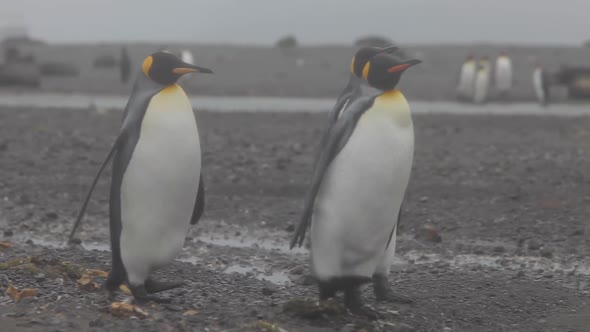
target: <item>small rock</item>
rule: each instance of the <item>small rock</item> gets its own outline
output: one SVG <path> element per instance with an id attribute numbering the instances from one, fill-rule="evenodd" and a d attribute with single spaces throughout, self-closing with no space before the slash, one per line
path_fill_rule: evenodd
<path id="1" fill-rule="evenodd" d="M 288 232 L 293 232 L 295 230 L 295 226 L 293 224 L 289 224 L 286 228 L 285 230 Z"/>
<path id="2" fill-rule="evenodd" d="M 499 246 L 494 247 L 493 251 L 496 253 L 504 253 L 506 251 L 504 246 L 499 245 Z"/>
<path id="3" fill-rule="evenodd" d="M 545 278 L 553 278 L 553 274 L 549 272 L 546 273 L 542 276 Z"/>
<path id="4" fill-rule="evenodd" d="M 584 235 L 585 231 L 584 233 L 584 229 L 576 229 L 578 230 L 574 230 L 572 233 L 572 236 L 579 236 Z"/>
<path id="5" fill-rule="evenodd" d="M 47 214 L 45 215 L 47 219 L 54 220 L 58 218 L 58 214 L 54 212 L 47 212 L 49 213 L 45 213 Z"/>
<path id="6" fill-rule="evenodd" d="M 295 283 L 302 286 L 309 286 L 314 284 L 314 278 L 310 275 L 302 275 L 301 277 L 295 280 Z"/>
<path id="7" fill-rule="evenodd" d="M 548 248 L 544 248 L 540 253 L 542 257 L 548 258 L 552 258 L 553 256 L 553 251 Z"/>
<path id="8" fill-rule="evenodd" d="M 12 234 L 14 234 L 12 230 L 5 230 L 4 232 L 4 236 L 6 237 L 10 237 L 14 235 Z"/>
<path id="9" fill-rule="evenodd" d="M 294 275 L 302 275 L 305 269 L 303 265 L 300 265 L 296 266 L 290 270 L 290 273 Z"/>
<path id="10" fill-rule="evenodd" d="M 262 290 L 262 294 L 266 296 L 269 296 L 276 292 L 276 289 L 275 289 L 268 287 L 263 287 Z"/>
<path id="11" fill-rule="evenodd" d="M 36 283 L 37 282 L 42 282 L 46 280 L 46 278 L 45 274 L 41 273 L 40 273 L 35 276 Z"/>
<path id="12" fill-rule="evenodd" d="M 427 202 L 429 198 L 426 196 L 424 196 L 420 198 L 420 202 Z"/>
<path id="13" fill-rule="evenodd" d="M 77 238 L 72 238 L 69 242 L 70 244 L 79 245 L 82 243 L 81 239 Z"/>
<path id="14" fill-rule="evenodd" d="M 183 310 L 182 307 L 174 305 L 167 305 L 165 306 L 166 310 L 174 312 L 179 312 Z"/>
<path id="15" fill-rule="evenodd" d="M 392 326 L 392 325 L 387 326 L 387 331 L 398 332 L 411 332 L 415 331 L 415 328 L 409 325 L 402 323 L 398 323 Z"/>
<path id="16" fill-rule="evenodd" d="M 528 242 L 528 249 L 531 250 L 537 250 L 541 248 L 541 243 L 538 241 L 534 239 L 533 239 Z"/>
<path id="17" fill-rule="evenodd" d="M 0 286 L 4 287 L 8 287 L 10 283 L 10 281 L 8 277 L 4 274 L 0 274 Z"/>
<path id="18" fill-rule="evenodd" d="M 417 236 L 416 234 L 416 238 L 432 242 L 438 243 L 442 241 L 442 237 L 440 235 L 438 231 L 433 225 L 427 224 L 419 230 Z"/>
<path id="19" fill-rule="evenodd" d="M 103 327 L 104 325 L 104 323 L 102 319 L 98 318 L 98 319 L 90 321 L 89 323 L 89 327 Z"/>

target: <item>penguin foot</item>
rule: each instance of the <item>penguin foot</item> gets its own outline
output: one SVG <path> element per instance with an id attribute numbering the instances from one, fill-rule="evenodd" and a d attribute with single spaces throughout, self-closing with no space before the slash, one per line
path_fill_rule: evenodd
<path id="1" fill-rule="evenodd" d="M 357 287 L 352 288 L 345 289 L 344 299 L 346 307 L 348 308 L 350 312 L 356 315 L 364 316 L 372 320 L 380 318 L 380 314 L 375 310 L 365 305 L 363 305 L 361 297 L 361 290 Z"/>
<path id="2" fill-rule="evenodd" d="M 373 288 L 375 296 L 377 301 L 389 302 L 407 304 L 415 303 L 411 298 L 397 293 L 392 290 L 385 275 L 377 274 L 373 276 Z"/>
<path id="3" fill-rule="evenodd" d="M 336 293 L 336 289 L 332 283 L 330 282 L 320 282 L 319 285 L 319 297 L 320 301 L 324 301 L 330 298 L 331 298 L 335 297 Z"/>
<path id="4" fill-rule="evenodd" d="M 156 293 L 164 291 L 181 287 L 185 285 L 185 283 L 183 282 L 167 282 L 155 281 L 151 279 L 147 279 L 145 282 L 145 290 L 149 293 Z"/>
<path id="5" fill-rule="evenodd" d="M 137 304 L 144 304 L 150 302 L 150 301 L 158 303 L 171 303 L 171 299 L 165 298 L 161 298 L 154 296 L 148 295 L 145 285 L 135 286 L 130 285 L 130 289 L 133 295 L 134 299 Z"/>

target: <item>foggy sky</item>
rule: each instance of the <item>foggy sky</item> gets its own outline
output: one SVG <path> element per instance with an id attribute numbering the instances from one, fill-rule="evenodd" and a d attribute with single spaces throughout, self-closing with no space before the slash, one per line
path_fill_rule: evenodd
<path id="1" fill-rule="evenodd" d="M 579 45 L 583 40 L 590 39 L 590 0 L 567 0 L 557 1 L 535 0 L 287 0 L 30 0 L 11 1 L 7 0 L 0 3 L 0 22 L 24 20 L 32 36 L 55 42 L 90 41 L 173 41 L 271 44 L 284 34 L 294 34 L 303 43 L 350 43 L 357 37 L 369 34 L 380 34 L 402 43 L 445 43 L 490 42 L 572 44 Z"/>

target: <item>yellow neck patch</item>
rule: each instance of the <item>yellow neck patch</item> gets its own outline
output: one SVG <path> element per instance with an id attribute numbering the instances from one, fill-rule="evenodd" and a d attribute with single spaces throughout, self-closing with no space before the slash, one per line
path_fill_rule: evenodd
<path id="1" fill-rule="evenodd" d="M 351 73 L 356 75 L 356 73 L 354 73 L 354 67 L 355 61 L 355 57 L 353 56 L 350 66 L 350 71 Z"/>
<path id="2" fill-rule="evenodd" d="M 144 61 L 142 65 L 142 70 L 145 75 L 149 78 L 149 71 L 151 67 L 153 62 L 153 58 L 152 56 L 148 56 Z"/>
<path id="3" fill-rule="evenodd" d="M 395 89 L 386 91 L 377 97 L 374 102 L 373 106 L 369 112 L 374 114 L 373 116 L 390 119 L 400 127 L 409 127 L 412 123 L 411 114 L 409 105 L 403 94 L 398 90 Z"/>
<path id="4" fill-rule="evenodd" d="M 368 80 L 368 76 L 370 69 L 370 62 L 367 62 L 364 67 L 362 71 L 362 77 L 366 80 Z"/>

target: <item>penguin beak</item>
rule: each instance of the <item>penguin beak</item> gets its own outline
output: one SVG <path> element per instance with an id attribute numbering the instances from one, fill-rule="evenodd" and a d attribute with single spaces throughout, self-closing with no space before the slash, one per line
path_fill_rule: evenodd
<path id="1" fill-rule="evenodd" d="M 387 70 L 389 73 L 394 73 L 403 71 L 412 66 L 422 63 L 422 61 L 417 59 L 412 59 L 401 64 L 391 67 Z"/>
<path id="2" fill-rule="evenodd" d="M 172 73 L 180 75 L 191 73 L 208 73 L 212 75 L 213 71 L 207 68 L 201 67 L 186 63 L 182 62 L 180 67 L 174 68 Z"/>

